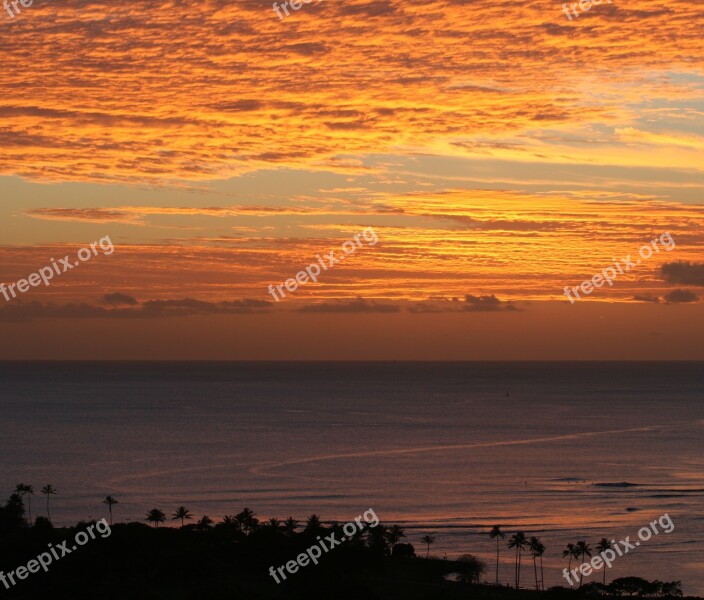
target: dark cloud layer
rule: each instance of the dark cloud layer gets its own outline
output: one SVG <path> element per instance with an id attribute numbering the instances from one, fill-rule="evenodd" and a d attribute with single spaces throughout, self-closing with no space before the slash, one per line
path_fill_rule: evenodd
<path id="1" fill-rule="evenodd" d="M 111 307 L 99 306 L 83 302 L 79 303 L 56 304 L 44 303 L 36 301 L 30 302 L 17 301 L 0 308 L 0 322 L 25 322 L 42 319 L 137 318 L 180 317 L 198 315 L 229 314 L 245 314 L 266 312 L 273 305 L 269 302 L 249 299 L 234 301 L 208 302 L 186 298 L 178 300 L 151 300 L 140 304 L 132 297 L 118 293 L 105 295 L 101 301 Z"/>
<path id="2" fill-rule="evenodd" d="M 456 298 L 449 299 L 439 298 L 435 298 L 427 302 L 416 303 L 409 306 L 409 311 L 413 313 L 463 312 L 487 312 L 510 311 L 516 311 L 520 310 L 510 301 L 502 301 L 494 295 L 481 295 L 477 296 L 470 294 L 466 294 L 463 302 Z"/>
<path id="3" fill-rule="evenodd" d="M 106 294 L 103 298 L 103 302 L 111 306 L 118 306 L 122 305 L 131 306 L 135 306 L 139 303 L 134 297 L 124 294 L 117 292 L 119 293 Z"/>
<path id="4" fill-rule="evenodd" d="M 689 290 L 685 290 L 677 289 L 670 292 L 663 297 L 669 303 L 688 303 L 697 302 L 699 298 L 697 295 Z"/>
<path id="5" fill-rule="evenodd" d="M 683 261 L 667 263 L 662 265 L 661 270 L 662 277 L 668 282 L 676 284 L 704 286 L 704 263 L 694 263 Z"/>

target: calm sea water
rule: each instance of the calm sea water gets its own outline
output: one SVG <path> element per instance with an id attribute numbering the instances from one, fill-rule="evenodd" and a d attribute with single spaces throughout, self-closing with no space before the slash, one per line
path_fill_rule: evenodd
<path id="1" fill-rule="evenodd" d="M 183 503 L 198 517 L 206 513 L 215 520 L 250 506 L 261 518 L 317 515 L 346 522 L 372 506 L 383 522 L 401 523 L 418 552 L 425 551 L 419 539 L 428 532 L 437 537 L 430 554 L 452 558 L 470 552 L 488 561 L 487 579 L 493 580 L 494 547 L 484 532 L 497 523 L 509 534 L 519 529 L 544 540 L 547 585 L 565 584 L 560 574 L 567 562 L 560 556 L 565 543 L 585 539 L 594 546 L 601 537 L 622 539 L 666 512 L 673 518 L 675 531 L 654 537 L 615 562 L 606 579 L 629 575 L 665 580 L 682 579 L 686 593 L 704 595 L 704 379 L 702 363 L 114 363 L 0 363 L 0 496 L 8 497 L 17 482 L 33 483 L 35 490 L 50 482 L 60 491 L 52 500 L 52 517 L 59 526 L 106 515 L 101 501 L 108 493 L 120 500 L 114 511 L 117 520 L 143 520 L 146 511 L 156 506 L 170 514 Z M 501 581 L 511 581 L 514 567 L 508 551 L 502 556 Z M 45 514 L 44 498 L 38 494 L 32 501 L 33 514 Z M 526 558 L 522 580 L 529 587 L 533 569 Z"/>

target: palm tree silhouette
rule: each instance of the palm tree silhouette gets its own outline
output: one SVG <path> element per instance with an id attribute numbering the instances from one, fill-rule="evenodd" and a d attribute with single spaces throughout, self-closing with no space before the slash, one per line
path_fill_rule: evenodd
<path id="1" fill-rule="evenodd" d="M 20 496 L 25 495 L 27 496 L 28 506 L 29 521 L 30 525 L 32 524 L 31 501 L 31 497 L 34 493 L 33 486 L 20 483 L 16 485 L 16 493 L 20 494 Z"/>
<path id="2" fill-rule="evenodd" d="M 241 531 L 241 525 L 236 516 L 229 515 L 225 515 L 223 518 L 222 525 L 233 534 Z"/>
<path id="3" fill-rule="evenodd" d="M 313 514 L 307 519 L 305 528 L 304 529 L 305 532 L 312 532 L 314 533 L 319 531 L 322 526 L 320 518 L 318 515 Z"/>
<path id="4" fill-rule="evenodd" d="M 565 549 L 562 554 L 563 558 L 568 556 L 568 571 L 572 570 L 571 569 L 571 559 L 579 559 L 579 553 L 574 544 L 568 543 Z M 570 580 L 570 587 L 572 587 L 571 578 Z"/>
<path id="5" fill-rule="evenodd" d="M 496 586 L 500 585 L 499 584 L 499 553 L 500 555 L 499 546 L 499 540 L 504 539 L 505 535 L 501 530 L 499 525 L 495 525 L 489 533 L 489 537 L 491 540 L 496 539 Z"/>
<path id="6" fill-rule="evenodd" d="M 516 589 L 519 589 L 520 581 L 521 559 L 521 553 L 527 547 L 528 542 L 524 532 L 516 532 L 510 539 L 508 545 L 509 548 L 516 548 L 515 575 Z"/>
<path id="7" fill-rule="evenodd" d="M 154 524 L 157 529 L 159 524 L 159 523 L 163 523 L 166 517 L 164 513 L 160 509 L 154 508 L 148 512 L 145 519 L 147 521 Z"/>
<path id="8" fill-rule="evenodd" d="M 110 525 L 114 524 L 113 523 L 112 506 L 119 503 L 116 499 L 111 496 L 106 496 L 106 497 L 103 501 L 103 503 L 108 505 L 109 511 L 110 521 Z"/>
<path id="9" fill-rule="evenodd" d="M 204 531 L 210 528 L 210 525 L 212 525 L 213 521 L 209 516 L 205 515 L 199 520 L 197 526 L 199 530 Z"/>
<path id="10" fill-rule="evenodd" d="M 281 521 L 277 518 L 272 517 L 269 520 L 266 524 L 269 528 L 275 531 L 280 531 L 282 528 Z"/>
<path id="11" fill-rule="evenodd" d="M 284 521 L 284 530 L 286 534 L 290 536 L 294 535 L 296 529 L 297 529 L 299 522 L 292 517 L 290 517 Z"/>
<path id="12" fill-rule="evenodd" d="M 539 555 L 540 559 L 540 563 L 541 583 L 541 588 L 544 592 L 545 588 L 544 585 L 545 581 L 544 578 L 543 559 L 543 555 L 545 551 L 545 547 L 541 542 L 540 547 L 541 551 Z"/>
<path id="13" fill-rule="evenodd" d="M 183 527 L 184 525 L 184 520 L 188 520 L 192 519 L 192 515 L 188 509 L 181 505 L 172 515 L 172 520 L 176 520 L 180 519 Z"/>
<path id="14" fill-rule="evenodd" d="M 539 592 L 542 582 L 542 556 L 545 550 L 545 547 L 540 540 L 536 536 L 532 536 L 529 541 L 529 549 L 531 553 L 533 559 L 534 565 L 534 569 L 536 588 Z M 541 559 L 541 576 L 540 585 L 538 578 L 537 559 L 539 556 Z"/>
<path id="15" fill-rule="evenodd" d="M 50 510 L 50 505 L 49 501 L 51 495 L 56 495 L 57 493 L 56 489 L 50 484 L 48 484 L 41 489 L 42 494 L 46 495 L 47 509 L 47 513 L 49 521 L 51 521 Z"/>
<path id="16" fill-rule="evenodd" d="M 600 554 L 607 550 L 613 550 L 613 544 L 605 538 L 602 538 L 598 544 L 597 543 L 596 549 Z M 605 585 L 606 570 L 607 568 L 605 563 L 603 569 L 603 585 Z"/>
<path id="17" fill-rule="evenodd" d="M 436 541 L 435 537 L 429 534 L 427 535 L 426 535 L 421 538 L 421 542 L 426 544 L 427 546 L 427 551 L 426 558 L 430 557 L 429 556 L 430 545 L 434 543 Z"/>
<path id="18" fill-rule="evenodd" d="M 578 541 L 575 548 L 581 558 L 582 563 L 584 563 L 585 556 L 591 557 L 592 555 L 591 550 L 588 544 L 583 541 Z M 583 577 L 583 573 L 580 568 L 580 582 L 579 586 L 581 589 Z"/>
<path id="19" fill-rule="evenodd" d="M 399 543 L 401 538 L 406 537 L 403 529 L 398 525 L 392 525 L 386 532 L 386 536 L 392 550 L 395 545 Z"/>
<path id="20" fill-rule="evenodd" d="M 256 529 L 259 523 L 258 519 L 255 518 L 255 513 L 248 508 L 245 507 L 241 512 L 237 514 L 235 518 L 240 525 L 241 529 L 246 533 L 250 533 Z"/>
<path id="21" fill-rule="evenodd" d="M 366 529 L 367 543 L 370 550 L 377 554 L 388 556 L 389 552 L 389 547 L 387 543 L 388 540 L 389 528 L 382 524 L 380 524 L 373 528 L 369 527 Z"/>

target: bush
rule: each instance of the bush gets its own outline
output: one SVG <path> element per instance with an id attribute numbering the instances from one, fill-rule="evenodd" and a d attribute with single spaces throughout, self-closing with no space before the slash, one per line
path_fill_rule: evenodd
<path id="1" fill-rule="evenodd" d="M 463 564 L 459 580 L 468 584 L 479 583 L 480 578 L 486 569 L 486 564 L 481 560 L 470 554 L 463 554 L 457 561 Z"/>

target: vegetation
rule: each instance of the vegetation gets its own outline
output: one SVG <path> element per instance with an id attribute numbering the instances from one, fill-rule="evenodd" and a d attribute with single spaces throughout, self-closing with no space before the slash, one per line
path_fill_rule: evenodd
<path id="1" fill-rule="evenodd" d="M 545 547 L 537 537 L 534 536 L 529 539 L 528 546 L 529 550 L 531 553 L 533 560 L 536 590 L 545 589 L 543 584 L 544 578 L 542 561 L 542 557 L 545 551 Z M 538 570 L 537 559 L 540 558 L 540 578 L 538 575 Z"/>
<path id="2" fill-rule="evenodd" d="M 544 596 L 549 599 L 570 598 L 600 599 L 609 598 L 682 598 L 681 581 L 667 582 L 655 581 L 651 582 L 638 577 L 617 578 L 607 585 L 596 582 L 590 583 L 577 592 L 569 589 L 560 587 L 552 588 Z"/>
<path id="3" fill-rule="evenodd" d="M 520 531 L 514 534 L 509 540 L 508 547 L 516 549 L 515 570 L 515 584 L 517 591 L 520 587 L 520 582 L 521 560 L 522 553 L 528 544 L 528 542 L 524 532 Z"/>
<path id="4" fill-rule="evenodd" d="M 108 506 L 110 522 L 111 526 L 113 522 L 113 518 L 112 507 L 116 504 L 118 504 L 118 501 L 111 496 L 107 496 L 102 502 Z"/>
<path id="5" fill-rule="evenodd" d="M 613 550 L 613 544 L 605 538 L 602 538 L 596 547 L 598 553 L 600 554 L 607 550 Z M 603 578 L 602 585 L 606 584 L 605 577 L 606 579 L 606 569 L 603 569 Z"/>
<path id="6" fill-rule="evenodd" d="M 32 523 L 31 500 L 31 496 L 34 492 L 33 490 L 33 486 L 20 483 L 21 484 L 17 484 L 15 492 L 21 496 L 26 496 L 28 504 L 29 519 Z"/>
<path id="7" fill-rule="evenodd" d="M 157 508 L 152 508 L 147 514 L 145 520 L 153 524 L 154 524 L 155 528 L 158 528 L 159 524 L 165 522 L 166 517 L 165 513 Z"/>
<path id="8" fill-rule="evenodd" d="M 428 558 L 435 536 L 427 534 L 420 541 L 427 547 L 425 557 L 418 557 L 412 544 L 403 542 L 407 534 L 401 526 L 381 524 L 364 529 L 320 558 L 319 564 L 306 566 L 277 585 L 269 575 L 270 566 L 284 565 L 318 542 L 319 537 L 335 533 L 339 540 L 344 536 L 340 524 L 324 522 L 319 515 L 310 515 L 302 529 L 296 519 L 271 518 L 260 522 L 251 508 L 215 521 L 206 515 L 191 523 L 195 516 L 183 505 L 174 510 L 171 520 L 181 521 L 181 527 L 158 527 L 167 520 L 164 511 L 155 507 L 146 514 L 146 523 L 115 523 L 108 538 L 98 538 L 72 552 L 70 557 L 53 564 L 48 572 L 35 572 L 4 593 L 10 600 L 78 600 L 100 598 L 104 600 L 222 600 L 447 600 L 581 600 L 623 598 L 682 598 L 681 582 L 646 581 L 637 577 L 624 577 L 607 584 L 592 582 L 575 589 L 560 587 L 544 590 L 542 560 L 545 548 L 539 538 L 518 531 L 508 539 L 508 546 L 516 551 L 515 564 L 516 588 L 520 588 L 521 556 L 526 551 L 532 556 L 535 591 L 482 584 L 488 567 L 481 559 L 466 553 L 456 561 Z M 32 526 L 24 506 L 29 503 L 28 486 L 20 485 L 0 509 L 0 570 L 7 574 L 35 558 L 51 544 L 57 547 L 90 524 L 81 522 L 74 528 L 54 528 L 47 517 L 39 516 Z M 590 545 L 582 541 L 568 545 L 563 556 L 578 560 L 591 555 Z M 488 535 L 497 542 L 497 562 L 504 533 L 496 525 Z M 118 501 L 109 495 L 103 502 L 111 509 Z M 600 552 L 608 541 L 603 538 L 596 547 Z"/>
<path id="9" fill-rule="evenodd" d="M 41 489 L 41 493 L 46 496 L 47 516 L 48 520 L 51 521 L 50 510 L 50 495 L 56 495 L 57 493 L 56 489 L 50 484 L 48 484 Z"/>
<path id="10" fill-rule="evenodd" d="M 180 506 L 172 515 L 172 520 L 181 520 L 181 526 L 184 527 L 184 520 L 189 520 L 193 518 L 192 514 L 184 506 Z"/>
<path id="11" fill-rule="evenodd" d="M 501 530 L 499 525 L 495 525 L 489 533 L 489 539 L 496 539 L 496 578 L 495 585 L 498 586 L 499 584 L 499 576 L 500 548 L 499 541 L 505 539 L 505 534 Z"/>
<path id="12" fill-rule="evenodd" d="M 590 547 L 585 541 L 578 541 L 575 547 L 577 553 L 580 557 L 582 565 L 587 557 L 591 558 L 592 555 Z M 582 585 L 583 579 L 583 575 L 580 571 L 580 580 L 579 587 L 583 586 Z"/>
<path id="13" fill-rule="evenodd" d="M 430 557 L 429 556 L 430 546 L 431 545 L 436 542 L 435 541 L 435 537 L 429 534 L 422 537 L 421 540 L 422 542 L 427 545 L 427 549 L 426 558 Z"/>
<path id="14" fill-rule="evenodd" d="M 571 563 L 572 559 L 579 560 L 580 556 L 575 544 L 571 543 L 568 543 L 565 549 L 562 554 L 563 558 L 566 557 L 568 558 L 568 568 L 567 566 L 568 573 L 571 569 Z"/>

